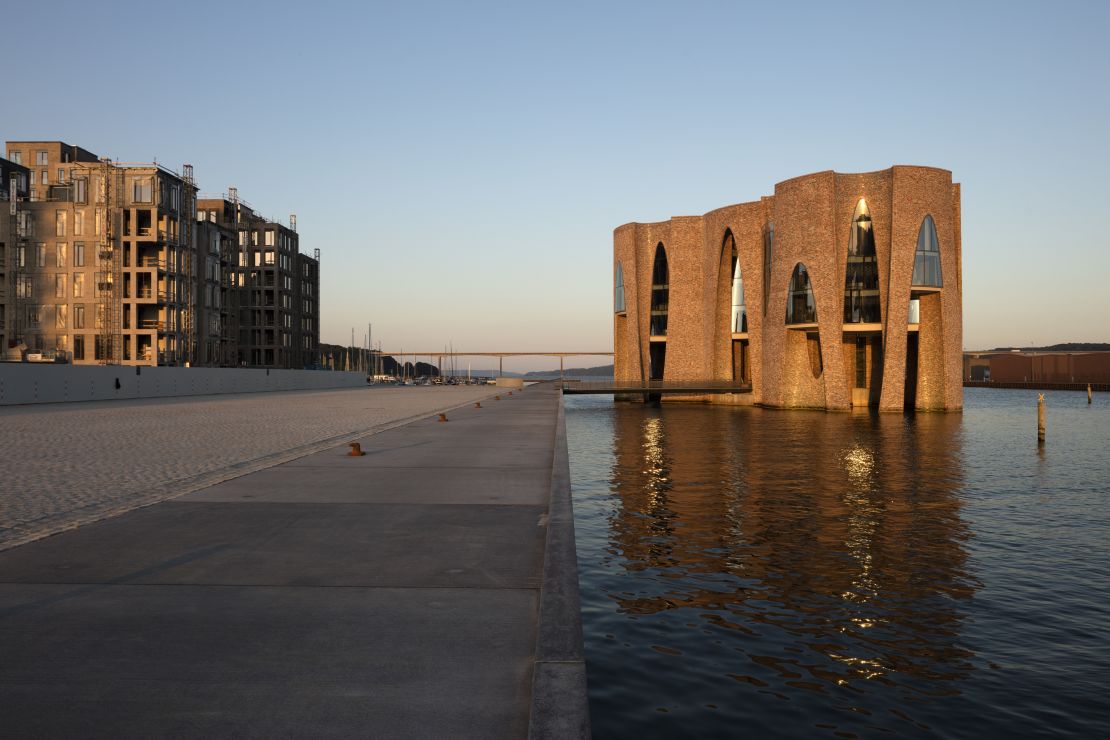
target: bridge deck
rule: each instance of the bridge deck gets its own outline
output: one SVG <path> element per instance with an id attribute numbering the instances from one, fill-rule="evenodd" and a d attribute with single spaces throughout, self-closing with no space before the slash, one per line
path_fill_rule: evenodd
<path id="1" fill-rule="evenodd" d="M 630 381 L 565 381 L 561 383 L 563 393 L 567 395 L 578 394 L 635 394 L 639 393 L 650 394 L 706 394 L 751 393 L 751 385 L 726 381 L 650 381 L 644 382 Z"/>

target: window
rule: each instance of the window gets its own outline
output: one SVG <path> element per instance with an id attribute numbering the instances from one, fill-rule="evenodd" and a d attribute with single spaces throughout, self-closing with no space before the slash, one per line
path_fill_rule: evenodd
<path id="1" fill-rule="evenodd" d="M 94 225 L 94 234 L 98 236 L 102 234 L 104 230 L 103 213 L 98 209 L 95 214 Z"/>
<path id="2" fill-rule="evenodd" d="M 67 236 L 67 212 L 63 210 L 56 210 L 55 229 L 55 236 Z"/>
<path id="3" fill-rule="evenodd" d="M 55 249 L 56 255 L 56 267 L 63 268 L 67 267 L 67 243 L 63 242 L 58 242 Z"/>
<path id="4" fill-rule="evenodd" d="M 86 328 L 85 321 L 85 304 L 74 304 L 74 329 L 82 329 Z"/>
<path id="5" fill-rule="evenodd" d="M 275 264 L 275 254 L 274 250 L 265 250 L 264 259 L 264 263 L 271 266 Z"/>
<path id="6" fill-rule="evenodd" d="M 97 304 L 95 307 L 95 329 L 103 329 L 106 322 L 107 307 L 102 304 Z"/>
<path id="7" fill-rule="evenodd" d="M 68 310 L 68 304 L 57 304 L 55 307 L 55 329 L 63 330 L 67 328 Z"/>
<path id="8" fill-rule="evenodd" d="M 625 303 L 625 297 L 623 275 L 622 265 L 618 262 L 616 266 L 615 274 L 614 293 L 614 312 L 619 314 L 626 312 Z"/>
<path id="9" fill-rule="evenodd" d="M 48 152 L 44 150 L 37 150 L 36 153 L 36 165 L 41 166 L 48 165 Z"/>
<path id="10" fill-rule="evenodd" d="M 74 211 L 74 220 L 73 235 L 78 236 L 84 233 L 84 211 Z"/>
<path id="11" fill-rule="evenodd" d="M 16 164 L 22 164 L 21 159 L 21 152 L 12 150 L 8 154 L 8 159 L 12 162 Z"/>
<path id="12" fill-rule="evenodd" d="M 255 267 L 261 266 L 261 259 L 262 255 L 260 251 L 255 250 L 254 252 L 253 250 L 254 264 Z"/>
<path id="13" fill-rule="evenodd" d="M 74 267 L 81 267 L 85 266 L 85 246 L 84 242 L 74 242 Z"/>
<path id="14" fill-rule="evenodd" d="M 238 235 L 239 237 L 239 246 L 247 246 L 248 242 L 248 233 L 245 231 L 240 231 Z"/>
<path id="15" fill-rule="evenodd" d="M 27 325 L 32 328 L 37 328 L 41 325 L 43 309 L 42 305 L 31 305 L 27 307 Z"/>
<path id="16" fill-rule="evenodd" d="M 67 273 L 57 273 L 54 275 L 55 279 L 55 297 L 64 299 L 68 297 L 67 284 Z"/>
<path id="17" fill-rule="evenodd" d="M 85 274 L 76 271 L 73 275 L 73 298 L 83 298 L 85 295 L 85 291 L 84 287 L 85 283 Z"/>
<path id="18" fill-rule="evenodd" d="M 786 311 L 786 325 L 810 324 L 817 323 L 817 314 L 815 302 L 807 269 L 804 264 L 798 263 L 793 272 L 790 283 Z"/>
<path id="19" fill-rule="evenodd" d="M 274 231 L 269 229 L 265 231 L 265 246 L 274 246 Z"/>
<path id="20" fill-rule="evenodd" d="M 46 247 L 45 243 L 36 243 L 36 265 L 41 268 L 46 266 Z"/>
<path id="21" fill-rule="evenodd" d="M 153 200 L 153 192 L 152 179 L 148 177 L 144 178 L 137 178 L 132 181 L 132 201 L 138 203 L 151 203 Z"/>
<path id="22" fill-rule="evenodd" d="M 85 339 L 83 335 L 75 335 L 73 341 L 73 348 L 74 360 L 85 360 Z"/>
<path id="23" fill-rule="evenodd" d="M 40 184 L 45 185 L 49 184 L 48 171 L 43 169 L 40 173 Z"/>
<path id="24" fill-rule="evenodd" d="M 731 289 L 731 316 L 730 325 L 732 333 L 746 333 L 748 330 L 742 269 L 739 261 L 734 239 L 730 231 L 727 238 L 731 245 L 732 284 Z"/>
<path id="25" fill-rule="evenodd" d="M 28 299 L 33 297 L 34 288 L 32 276 L 28 275 L 17 275 L 16 290 L 16 294 L 17 298 L 21 298 Z"/>
<path id="26" fill-rule="evenodd" d="M 24 269 L 27 265 L 27 248 L 22 245 L 16 245 L 16 266 Z"/>
<path id="27" fill-rule="evenodd" d="M 74 180 L 74 200 L 78 203 L 88 203 L 88 181 L 87 177 L 81 177 Z"/>
<path id="28" fill-rule="evenodd" d="M 57 168 L 57 178 L 56 180 L 59 184 L 65 181 L 65 172 L 64 168 Z"/>
<path id="29" fill-rule="evenodd" d="M 669 291 L 669 274 L 668 263 L 664 246 L 661 242 L 657 246 L 653 267 L 651 294 L 650 319 L 650 328 L 649 332 L 651 336 L 666 336 L 667 330 Z"/>
<path id="30" fill-rule="evenodd" d="M 938 240 L 934 221 L 931 215 L 926 215 L 919 230 L 915 258 L 912 285 L 916 286 L 937 287 L 942 287 L 942 279 Z"/>
<path id="31" fill-rule="evenodd" d="M 771 281 L 773 257 L 774 233 L 774 225 L 772 221 L 764 228 L 763 237 L 764 246 L 763 263 L 763 307 L 764 315 L 766 316 L 768 307 Z"/>
<path id="32" fill-rule="evenodd" d="M 861 198 L 856 207 L 850 229 L 845 282 L 843 323 L 879 323 L 881 319 L 879 288 L 879 273 L 871 218 L 865 199 Z"/>

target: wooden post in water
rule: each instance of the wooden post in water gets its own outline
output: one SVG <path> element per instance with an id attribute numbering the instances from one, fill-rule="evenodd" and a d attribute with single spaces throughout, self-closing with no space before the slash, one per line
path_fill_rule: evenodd
<path id="1" fill-rule="evenodd" d="M 1089 405 L 1092 403 L 1092 388 L 1090 382 L 1087 385 L 1087 401 Z"/>
<path id="2" fill-rule="evenodd" d="M 1045 443 L 1045 434 L 1046 406 L 1044 393 L 1038 395 L 1038 415 L 1038 445 L 1042 447 Z"/>

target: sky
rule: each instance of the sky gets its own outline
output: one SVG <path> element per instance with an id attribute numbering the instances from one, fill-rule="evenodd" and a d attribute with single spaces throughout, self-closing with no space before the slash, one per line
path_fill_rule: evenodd
<path id="1" fill-rule="evenodd" d="M 96 3 L 12 3 L 3 13 L 3 43 L 9 71 L 1 85 L 0 136 L 6 139 L 59 139 L 123 161 L 193 164 L 202 193 L 222 193 L 231 184 L 260 212 L 283 221 L 296 212 L 302 251 L 321 250 L 322 341 L 362 343 L 368 322 L 386 349 L 612 351 L 612 230 L 621 224 L 695 214 L 773 194 L 774 183 L 814 171 L 866 172 L 906 163 L 946 168 L 962 186 L 965 348 L 1110 340 L 1110 229 L 1110 2 L 644 2 L 530 2 Z M 551 367 L 553 360 L 506 360 L 507 371 Z M 584 358 L 567 365 L 599 365 L 606 358 Z"/>

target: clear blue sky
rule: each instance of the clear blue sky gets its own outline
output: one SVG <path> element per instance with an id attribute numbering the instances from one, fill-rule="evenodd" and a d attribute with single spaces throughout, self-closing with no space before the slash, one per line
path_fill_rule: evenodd
<path id="1" fill-rule="evenodd" d="M 471 3 L 98 3 L 84 2 L 13 2 L 2 16 L 6 66 L 0 132 L 8 139 L 57 138 L 124 161 L 192 162 L 203 192 L 237 186 L 242 196 L 272 217 L 297 212 L 303 249 L 322 249 L 323 340 L 342 343 L 372 320 L 376 337 L 392 348 L 611 349 L 611 238 L 617 224 L 697 213 L 770 194 L 776 181 L 817 170 L 869 171 L 900 163 L 945 167 L 963 184 L 966 347 L 1110 339 L 1110 229 L 1110 2 L 718 3 L 705 2 Z M 512 370 L 539 365 L 517 360 Z"/>

